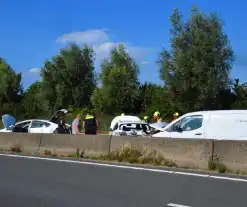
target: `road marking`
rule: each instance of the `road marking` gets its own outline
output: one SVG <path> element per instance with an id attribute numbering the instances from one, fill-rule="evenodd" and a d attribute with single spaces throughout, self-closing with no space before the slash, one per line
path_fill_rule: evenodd
<path id="1" fill-rule="evenodd" d="M 243 182 L 247 183 L 247 179 L 235 178 L 229 177 L 217 176 L 205 174 L 193 173 L 178 171 L 167 170 L 150 168 L 144 167 L 127 166 L 123 165 L 109 164 L 105 163 L 101 163 L 86 161 L 82 161 L 63 159 L 54 158 L 44 157 L 26 156 L 22 155 L 8 154 L 1 154 L 0 152 L 0 156 L 9 157 L 20 158 L 29 159 L 40 160 L 51 161 L 68 163 L 72 163 L 89 165 L 96 166 L 108 167 L 125 169 L 129 169 L 142 171 L 157 172 L 162 173 L 173 174 L 198 177 L 210 178 L 215 179 L 232 181 Z"/>
<path id="2" fill-rule="evenodd" d="M 167 206 L 174 207 L 192 207 L 190 206 L 182 205 L 178 204 L 171 203 L 167 204 Z"/>

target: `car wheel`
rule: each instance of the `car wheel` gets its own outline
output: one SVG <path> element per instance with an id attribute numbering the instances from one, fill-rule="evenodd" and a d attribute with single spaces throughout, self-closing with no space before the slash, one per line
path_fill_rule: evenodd
<path id="1" fill-rule="evenodd" d="M 57 129 L 52 133 L 54 134 L 58 134 L 58 130 Z"/>

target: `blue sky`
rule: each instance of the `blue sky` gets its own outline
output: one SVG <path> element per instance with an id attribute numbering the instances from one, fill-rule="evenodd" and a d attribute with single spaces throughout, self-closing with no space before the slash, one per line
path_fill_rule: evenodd
<path id="1" fill-rule="evenodd" d="M 75 41 L 79 44 L 87 43 L 93 46 L 97 53 L 97 60 L 103 57 L 106 57 L 112 47 L 118 43 L 124 43 L 129 51 L 137 60 L 140 65 L 141 74 L 140 79 L 143 81 L 149 81 L 160 83 L 156 61 L 158 54 L 163 47 L 168 47 L 169 43 L 169 31 L 170 27 L 169 16 L 171 15 L 173 8 L 179 8 L 182 13 L 187 17 L 193 2 L 202 10 L 206 12 L 213 11 L 217 12 L 224 21 L 225 25 L 224 29 L 230 40 L 236 56 L 236 59 L 232 73 L 232 77 L 239 77 L 241 81 L 247 81 L 247 72 L 245 69 L 247 65 L 247 43 L 246 39 L 247 29 L 244 24 L 247 17 L 247 3 L 243 0 L 197 0 L 193 1 L 189 0 L 155 0 L 151 1 L 131 0 L 120 1 L 114 0 L 93 0 L 89 1 L 83 0 L 44 0 L 40 1 L 34 0 L 28 0 L 20 1 L 8 0 L 1 2 L 0 11 L 0 56 L 4 58 L 17 72 L 23 72 L 23 84 L 25 88 L 39 78 L 38 68 L 42 67 L 44 60 L 48 59 L 57 54 L 60 48 L 64 47 L 68 41 Z"/>

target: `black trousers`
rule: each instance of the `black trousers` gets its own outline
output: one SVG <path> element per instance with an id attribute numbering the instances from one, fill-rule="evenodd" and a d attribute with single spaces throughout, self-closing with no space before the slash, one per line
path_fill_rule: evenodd
<path id="1" fill-rule="evenodd" d="M 95 129 L 85 129 L 85 135 L 96 135 L 97 133 L 96 134 L 97 130 Z"/>

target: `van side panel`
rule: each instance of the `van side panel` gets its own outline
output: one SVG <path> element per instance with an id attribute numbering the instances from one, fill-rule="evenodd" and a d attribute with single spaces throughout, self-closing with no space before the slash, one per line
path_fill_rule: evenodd
<path id="1" fill-rule="evenodd" d="M 212 114 L 214 113 L 210 114 L 205 133 L 205 138 L 214 139 L 243 140 L 247 140 L 247 113 L 243 113 L 219 114 Z"/>

